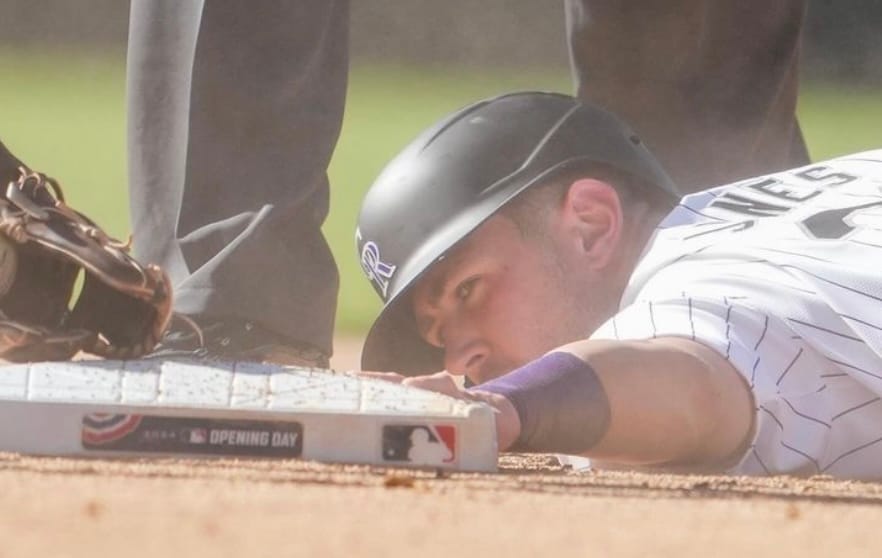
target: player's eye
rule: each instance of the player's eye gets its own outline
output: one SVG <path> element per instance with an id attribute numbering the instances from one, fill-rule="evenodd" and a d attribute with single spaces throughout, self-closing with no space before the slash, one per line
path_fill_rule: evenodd
<path id="1" fill-rule="evenodd" d="M 462 282 L 456 287 L 455 294 L 458 300 L 464 301 L 468 299 L 472 293 L 477 282 L 479 278 L 475 277 L 472 277 Z"/>

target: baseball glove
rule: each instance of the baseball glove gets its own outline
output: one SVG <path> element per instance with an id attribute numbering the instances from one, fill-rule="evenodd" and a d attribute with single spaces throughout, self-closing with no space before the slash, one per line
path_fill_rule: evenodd
<path id="1" fill-rule="evenodd" d="M 172 293 L 168 276 L 156 265 L 143 266 L 128 255 L 128 246 L 110 237 L 90 219 L 65 204 L 61 188 L 55 180 L 27 168 L 0 143 L 0 358 L 12 361 L 65 360 L 82 350 L 106 358 L 136 358 L 150 351 L 164 332 L 171 314 Z M 82 287 L 77 295 L 75 286 L 82 271 Z"/>

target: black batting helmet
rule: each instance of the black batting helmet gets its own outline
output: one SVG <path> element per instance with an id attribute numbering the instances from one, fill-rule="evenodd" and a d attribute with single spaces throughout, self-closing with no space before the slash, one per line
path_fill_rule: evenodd
<path id="1" fill-rule="evenodd" d="M 407 293 L 421 275 L 467 235 L 523 191 L 567 171 L 593 164 L 601 164 L 631 175 L 659 189 L 662 194 L 678 200 L 681 195 L 663 169 L 630 128 L 608 111 L 565 95 L 540 92 L 523 92 L 504 95 L 470 105 L 427 129 L 388 164 L 366 194 L 361 209 L 356 237 L 361 265 L 385 305 L 370 331 L 362 355 L 363 370 L 395 371 L 410 375 L 432 372 L 443 369 L 443 351 L 424 342 L 418 334 Z"/>

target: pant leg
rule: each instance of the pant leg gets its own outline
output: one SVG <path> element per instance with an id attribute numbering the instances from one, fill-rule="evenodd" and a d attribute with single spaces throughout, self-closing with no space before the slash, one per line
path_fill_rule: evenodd
<path id="1" fill-rule="evenodd" d="M 141 258 L 166 266 L 176 287 L 175 310 L 189 314 L 239 318 L 254 321 L 287 337 L 330 352 L 338 281 L 336 266 L 320 229 L 328 211 L 329 193 L 326 171 L 341 125 L 348 67 L 348 0 L 265 0 L 254 2 L 132 0 L 128 60 L 128 126 L 131 211 L 136 251 Z"/>
<path id="2" fill-rule="evenodd" d="M 579 97 L 599 103 L 622 116 L 637 130 L 685 192 L 808 163 L 808 155 L 795 115 L 801 28 L 804 18 L 805 0 L 676 0 L 668 2 L 601 0 L 567 0 L 567 18 L 571 60 Z"/>

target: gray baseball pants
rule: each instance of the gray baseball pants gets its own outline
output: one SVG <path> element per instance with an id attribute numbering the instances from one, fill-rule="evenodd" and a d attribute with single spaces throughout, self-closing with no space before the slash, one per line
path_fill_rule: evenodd
<path id="1" fill-rule="evenodd" d="M 330 353 L 338 282 L 337 269 L 320 229 L 328 211 L 329 191 L 326 170 L 341 127 L 348 66 L 348 0 L 272 0 L 230 2 L 193 0 L 132 0 L 127 65 L 128 128 L 131 216 L 137 256 L 166 267 L 176 287 L 175 309 L 186 314 L 253 321 L 282 335 Z"/>

